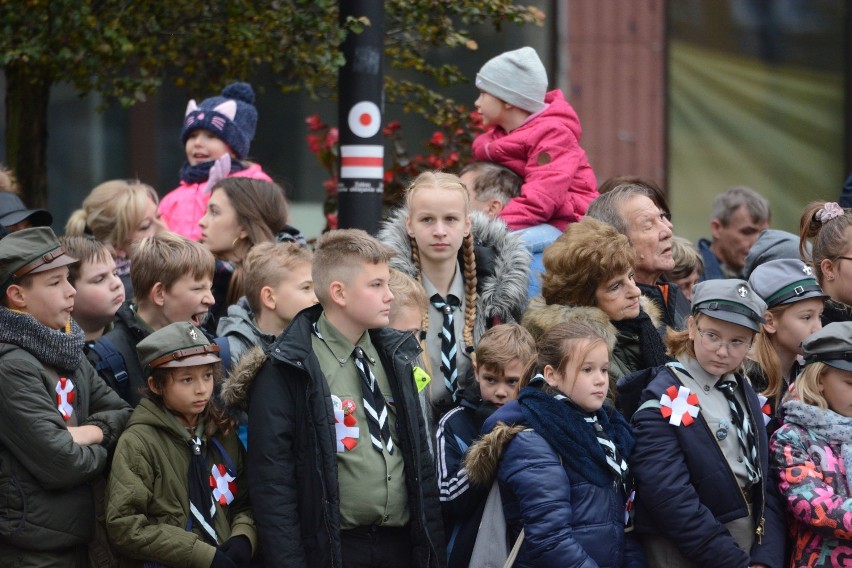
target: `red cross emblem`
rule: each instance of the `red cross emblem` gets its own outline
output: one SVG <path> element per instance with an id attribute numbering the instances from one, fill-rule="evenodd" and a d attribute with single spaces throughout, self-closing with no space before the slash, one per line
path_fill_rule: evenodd
<path id="1" fill-rule="evenodd" d="M 691 425 L 699 413 L 698 398 L 696 394 L 690 393 L 690 389 L 684 386 L 679 387 L 672 385 L 663 393 L 660 400 L 662 417 L 669 419 L 669 423 L 676 426 L 682 425 L 687 426 Z"/>
<path id="2" fill-rule="evenodd" d="M 73 404 L 76 398 L 76 394 L 74 391 L 74 385 L 72 381 L 65 377 L 60 377 L 55 387 L 56 395 L 57 408 L 65 421 L 69 421 L 73 413 Z"/>
<path id="3" fill-rule="evenodd" d="M 334 395 L 332 395 L 332 401 L 334 409 L 335 427 L 337 442 L 337 452 L 339 453 L 352 450 L 357 446 L 360 435 L 360 431 L 354 414 L 356 407 L 355 401 L 349 399 L 342 401 Z"/>
<path id="4" fill-rule="evenodd" d="M 237 487 L 235 482 L 235 478 L 231 475 L 223 464 L 214 464 L 211 469 L 210 484 L 214 500 L 224 506 L 229 504 L 234 500 Z"/>

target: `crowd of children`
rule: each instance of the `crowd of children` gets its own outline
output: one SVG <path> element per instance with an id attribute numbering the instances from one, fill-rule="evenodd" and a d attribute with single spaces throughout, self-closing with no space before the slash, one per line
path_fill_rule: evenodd
<path id="1" fill-rule="evenodd" d="M 770 230 L 760 235 L 743 268 L 747 278 L 700 279 L 706 265 L 696 247 L 675 237 L 665 197 L 651 180 L 621 176 L 598 186 L 580 142 L 579 119 L 559 91 L 547 92 L 547 76 L 534 50 L 525 48 L 492 58 L 479 71 L 477 107 L 490 129 L 473 143 L 477 161 L 459 173 L 425 172 L 414 178 L 376 237 L 354 229 L 328 231 L 310 248 L 290 222 L 284 190 L 247 158 L 257 119 L 252 87 L 237 82 L 199 105 L 190 100 L 180 136 L 186 155 L 180 186 L 160 201 L 154 188 L 135 180 L 112 180 L 95 187 L 57 239 L 46 210 L 30 210 L 10 191 L 1 192 L 0 287 L 0 565 L 18 567 L 346 567 L 761 567 L 852 566 L 852 210 L 817 201 L 804 210 L 796 250 Z"/>

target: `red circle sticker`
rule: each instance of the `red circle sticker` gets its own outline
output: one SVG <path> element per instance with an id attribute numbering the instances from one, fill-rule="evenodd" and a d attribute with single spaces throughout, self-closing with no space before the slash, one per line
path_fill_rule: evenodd
<path id="1" fill-rule="evenodd" d="M 348 125 L 351 131 L 357 136 L 364 138 L 369 138 L 377 134 L 381 126 L 381 114 L 379 108 L 375 103 L 368 101 L 362 101 L 355 104 L 348 113 Z"/>

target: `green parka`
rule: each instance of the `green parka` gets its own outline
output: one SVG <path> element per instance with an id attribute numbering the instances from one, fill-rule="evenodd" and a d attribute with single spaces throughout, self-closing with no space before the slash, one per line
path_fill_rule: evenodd
<path id="1" fill-rule="evenodd" d="M 86 544 L 93 538 L 95 527 L 95 504 L 91 482 L 101 475 L 108 462 L 108 450 L 113 447 L 130 415 L 131 408 L 98 377 L 91 365 L 82 356 L 76 369 L 62 376 L 70 378 L 74 386 L 72 425 L 98 425 L 105 433 L 102 444 L 82 446 L 74 442 L 65 421 L 57 408 L 56 387 L 60 371 L 47 367 L 26 349 L 7 343 L 0 343 L 0 549 L 5 554 L 13 554 L 4 546 L 44 557 L 75 556 L 67 549 Z M 0 564 L 11 563 L 13 559 L 0 557 Z"/>
<path id="2" fill-rule="evenodd" d="M 153 561 L 180 568 L 209 568 L 217 549 L 205 541 L 195 523 L 191 533 L 185 530 L 189 516 L 188 476 L 191 454 L 190 435 L 174 416 L 151 400 L 143 399 L 134 411 L 127 428 L 118 443 L 107 488 L 107 526 L 110 539 L 123 556 L 122 566 L 140 566 L 143 561 Z M 222 542 L 233 536 L 244 535 L 251 541 L 252 550 L 256 550 L 256 531 L 248 499 L 248 489 L 244 473 L 245 453 L 235 433 L 231 431 L 226 436 L 216 429 L 202 441 L 202 454 L 208 456 L 208 467 L 223 462 L 209 440 L 212 435 L 222 444 L 236 469 L 236 489 L 234 500 L 224 507 L 214 500 L 216 510 L 213 526 Z"/>

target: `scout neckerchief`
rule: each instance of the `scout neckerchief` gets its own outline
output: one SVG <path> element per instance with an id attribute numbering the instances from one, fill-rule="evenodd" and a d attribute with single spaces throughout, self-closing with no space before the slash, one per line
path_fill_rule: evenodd
<path id="1" fill-rule="evenodd" d="M 460 307 L 460 300 L 452 294 L 448 294 L 446 300 L 437 293 L 430 298 L 431 303 L 443 316 L 441 335 L 441 357 L 442 363 L 441 370 L 444 376 L 445 385 L 452 396 L 453 401 L 457 403 L 458 391 L 458 374 L 456 357 L 458 348 L 455 334 L 454 311 Z"/>
<path id="2" fill-rule="evenodd" d="M 352 353 L 355 365 L 361 379 L 363 403 L 367 419 L 371 442 L 375 450 L 381 453 L 386 448 L 389 454 L 393 454 L 394 445 L 390 432 L 387 406 L 383 395 L 366 359 L 364 352 L 360 346 L 356 346 Z M 318 328 L 317 322 L 313 322 L 313 330 L 316 336 L 325 343 L 324 339 Z"/>

